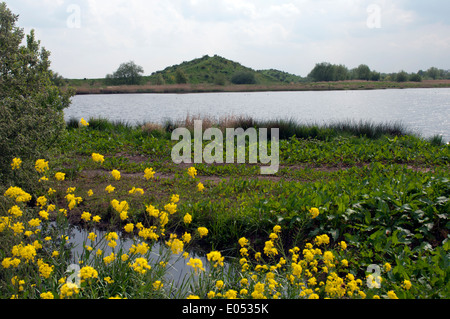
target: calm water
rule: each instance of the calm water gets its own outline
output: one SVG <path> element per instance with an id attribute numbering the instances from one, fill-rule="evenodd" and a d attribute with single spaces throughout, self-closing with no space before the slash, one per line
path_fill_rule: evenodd
<path id="1" fill-rule="evenodd" d="M 239 93 L 170 94 L 135 94 L 113 95 L 82 95 L 74 97 L 71 107 L 65 111 L 66 120 L 72 117 L 79 118 L 103 117 L 113 120 L 126 121 L 133 124 L 141 124 L 145 122 L 155 122 L 159 123 L 167 119 L 177 120 L 185 118 L 187 114 L 194 115 L 201 115 L 217 117 L 229 115 L 248 115 L 256 119 L 293 119 L 305 123 L 315 123 L 319 124 L 348 119 L 358 120 L 369 120 L 376 123 L 395 122 L 399 121 L 412 131 L 425 137 L 441 134 L 446 142 L 450 141 L 450 88 L 440 89 L 406 89 L 355 91 L 269 92 Z"/>
<path id="2" fill-rule="evenodd" d="M 186 265 L 189 259 L 185 260 L 181 255 L 171 255 L 170 259 L 161 259 L 160 255 L 165 253 L 169 248 L 158 243 L 151 248 L 149 263 L 153 267 L 155 263 L 163 260 L 168 262 L 165 278 L 168 282 L 172 282 L 175 287 L 179 287 L 185 280 L 194 280 L 198 277 L 194 272 L 192 267 Z M 71 250 L 73 255 L 73 263 L 78 264 L 84 249 L 83 248 L 84 243 L 95 247 L 105 235 L 105 232 L 97 230 L 92 231 L 97 235 L 97 239 L 93 244 L 87 237 L 90 232 L 76 227 L 71 227 L 70 241 L 73 246 Z M 121 237 L 117 241 L 118 245 L 113 249 L 107 246 L 101 245 L 101 248 L 104 252 L 104 256 L 108 256 L 112 252 L 118 254 L 121 248 L 123 253 L 127 253 L 133 244 L 139 244 L 139 241 L 135 243 L 132 239 L 125 239 Z M 189 251 L 189 258 L 198 258 L 202 260 L 204 268 L 208 271 L 210 268 L 210 263 L 204 255 L 200 255 L 193 251 Z"/>

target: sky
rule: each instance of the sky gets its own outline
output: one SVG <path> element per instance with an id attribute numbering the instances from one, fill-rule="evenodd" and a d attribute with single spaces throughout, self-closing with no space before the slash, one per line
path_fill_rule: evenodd
<path id="1" fill-rule="evenodd" d="M 169 66 L 204 56 L 216 54 L 257 70 L 273 68 L 306 77 L 316 63 L 325 62 L 346 65 L 349 69 L 365 63 L 373 70 L 387 73 L 400 71 L 415 72 L 433 67 L 450 69 L 450 1 L 446 0 L 224 0 L 11 0 L 5 2 L 12 12 L 19 15 L 18 26 L 24 29 L 27 34 L 33 28 L 42 46 L 51 52 L 52 70 L 67 78 L 101 78 L 115 71 L 121 63 L 132 61 L 143 67 L 146 76 Z"/>

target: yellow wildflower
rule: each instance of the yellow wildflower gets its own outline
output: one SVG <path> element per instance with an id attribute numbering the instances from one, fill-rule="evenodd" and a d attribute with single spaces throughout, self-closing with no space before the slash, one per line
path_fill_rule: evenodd
<path id="1" fill-rule="evenodd" d="M 15 234 L 20 234 L 24 232 L 24 226 L 22 222 L 18 222 L 9 227 L 14 231 Z"/>
<path id="2" fill-rule="evenodd" d="M 201 183 L 200 182 L 197 186 L 197 188 L 199 192 L 203 192 L 203 191 L 205 188 L 203 184 Z"/>
<path id="3" fill-rule="evenodd" d="M 388 272 L 391 270 L 391 265 L 389 263 L 385 263 L 384 268 L 385 271 Z"/>
<path id="4" fill-rule="evenodd" d="M 211 251 L 211 252 L 207 254 L 207 258 L 209 262 L 210 261 L 215 262 L 214 267 L 215 268 L 217 268 L 217 266 L 224 266 L 224 257 L 222 257 L 221 253 L 217 251 Z"/>
<path id="5" fill-rule="evenodd" d="M 167 211 L 172 215 L 176 213 L 177 207 L 177 205 L 173 203 L 170 203 L 166 205 L 165 204 L 164 209 Z"/>
<path id="6" fill-rule="evenodd" d="M 186 232 L 185 233 L 182 237 L 183 242 L 187 244 L 190 242 L 192 237 L 191 234 L 190 234 Z"/>
<path id="7" fill-rule="evenodd" d="M 403 284 L 402 285 L 402 286 L 404 289 L 409 290 L 412 286 L 412 285 L 411 281 L 407 280 L 404 280 Z"/>
<path id="8" fill-rule="evenodd" d="M 277 234 L 281 232 L 281 226 L 277 225 L 273 227 L 273 232 Z"/>
<path id="9" fill-rule="evenodd" d="M 223 288 L 224 284 L 225 283 L 221 280 L 218 280 L 215 285 L 218 290 L 219 288 L 219 290 Z"/>
<path id="10" fill-rule="evenodd" d="M 393 290 L 387 292 L 387 297 L 388 295 L 389 299 L 399 299 Z"/>
<path id="11" fill-rule="evenodd" d="M 22 160 L 19 158 L 14 158 L 11 164 L 12 170 L 14 170 L 19 169 L 22 163 Z"/>
<path id="12" fill-rule="evenodd" d="M 159 290 L 162 289 L 164 285 L 163 284 L 161 281 L 156 281 L 153 283 L 153 287 L 155 290 Z"/>
<path id="13" fill-rule="evenodd" d="M 111 186 L 113 185 L 108 185 L 105 189 L 106 192 L 111 193 L 115 191 L 115 187 Z"/>
<path id="14" fill-rule="evenodd" d="M 71 297 L 75 294 L 78 294 L 79 292 L 79 288 L 76 284 L 72 283 L 66 283 L 61 287 L 60 294 L 60 298 L 63 299 L 67 297 Z"/>
<path id="15" fill-rule="evenodd" d="M 208 299 L 213 299 L 215 296 L 216 295 L 214 291 L 210 291 L 207 295 Z"/>
<path id="16" fill-rule="evenodd" d="M 194 167 L 190 167 L 188 170 L 188 175 L 192 177 L 193 178 L 195 178 L 196 174 L 197 176 L 197 171 Z"/>
<path id="17" fill-rule="evenodd" d="M 124 201 L 120 202 L 114 199 L 111 202 L 112 207 L 119 213 L 124 212 L 122 211 L 127 211 L 129 210 L 129 206 L 127 202 L 128 201 Z"/>
<path id="18" fill-rule="evenodd" d="M 103 164 L 104 160 L 104 156 L 97 153 L 93 153 L 92 156 L 92 158 L 94 162 L 99 162 L 97 163 Z"/>
<path id="19" fill-rule="evenodd" d="M 185 224 L 190 224 L 192 221 L 192 216 L 188 213 L 184 216 L 183 220 Z"/>
<path id="20" fill-rule="evenodd" d="M 54 297 L 52 293 L 53 292 L 48 292 L 44 293 L 41 293 L 40 296 L 41 299 L 48 299 L 46 300 L 54 299 Z"/>
<path id="21" fill-rule="evenodd" d="M 179 202 L 180 199 L 178 194 L 174 194 L 173 196 L 172 194 L 171 201 L 172 203 L 177 204 L 175 203 Z"/>
<path id="22" fill-rule="evenodd" d="M 165 243 L 171 248 L 173 254 L 179 254 L 183 251 L 184 245 L 183 241 L 181 241 L 171 235 L 172 239 Z"/>
<path id="23" fill-rule="evenodd" d="M 201 260 L 200 259 L 192 258 L 191 258 L 187 265 L 193 267 L 196 273 L 200 271 L 205 271 L 204 267 L 203 269 L 203 264 Z"/>
<path id="24" fill-rule="evenodd" d="M 81 125 L 85 127 L 89 126 L 89 123 L 83 118 L 81 118 L 80 123 Z"/>
<path id="25" fill-rule="evenodd" d="M 225 293 L 224 297 L 225 295 L 225 298 L 230 299 L 236 299 L 237 295 L 237 291 L 233 290 L 229 290 Z"/>
<path id="26" fill-rule="evenodd" d="M 131 266 L 133 269 L 135 271 L 141 274 L 145 274 L 145 273 L 152 268 L 150 267 L 152 266 L 148 265 L 148 260 L 144 258 L 137 258 L 133 264 L 131 264 Z"/>
<path id="27" fill-rule="evenodd" d="M 138 194 L 142 195 L 144 194 L 144 190 L 142 188 L 138 188 L 134 187 L 129 191 L 129 194 L 133 194 L 140 193 Z"/>
<path id="28" fill-rule="evenodd" d="M 81 219 L 87 222 L 91 220 L 91 214 L 88 212 L 83 212 L 81 216 Z"/>
<path id="29" fill-rule="evenodd" d="M 243 237 L 239 239 L 238 243 L 239 243 L 241 247 L 247 246 L 249 243 L 249 241 L 244 237 Z"/>
<path id="30" fill-rule="evenodd" d="M 38 204 L 41 208 L 44 207 L 47 203 L 47 198 L 44 196 L 40 196 L 42 197 L 37 198 L 36 203 L 37 201 L 37 206 Z"/>
<path id="31" fill-rule="evenodd" d="M 115 180 L 119 181 L 121 178 L 121 173 L 117 170 L 113 170 L 111 173 L 111 174 L 114 178 Z"/>
<path id="32" fill-rule="evenodd" d="M 314 240 L 316 244 L 317 245 L 319 246 L 325 244 L 329 244 L 330 240 L 328 236 L 329 235 L 324 234 L 322 235 L 316 236 L 315 240 Z"/>
<path id="33" fill-rule="evenodd" d="M 94 233 L 89 233 L 88 238 L 89 239 L 92 241 L 96 241 L 94 240 L 97 239 L 97 235 Z"/>
<path id="34" fill-rule="evenodd" d="M 52 272 L 53 272 L 54 266 L 50 266 L 50 265 L 41 261 L 39 261 L 38 264 L 39 268 L 39 272 L 42 277 L 45 278 L 49 278 Z"/>
<path id="35" fill-rule="evenodd" d="M 154 179 L 155 171 L 152 169 L 154 168 L 146 168 L 144 172 L 144 177 L 148 180 L 152 179 L 153 177 Z"/>
<path id="36" fill-rule="evenodd" d="M 22 190 L 21 188 L 17 187 L 11 187 L 6 190 L 4 194 L 4 195 L 13 199 L 18 203 L 23 202 L 28 202 L 32 199 L 31 195 Z"/>
<path id="37" fill-rule="evenodd" d="M 200 234 L 200 237 L 204 237 L 207 236 L 208 233 L 208 229 L 205 227 L 200 227 L 197 229 L 199 234 Z"/>
<path id="38" fill-rule="evenodd" d="M 35 164 L 35 167 L 36 171 L 40 173 L 44 173 L 45 171 L 49 170 L 48 161 L 46 161 L 43 159 L 38 159 Z"/>
<path id="39" fill-rule="evenodd" d="M 128 223 L 128 224 L 124 226 L 124 230 L 128 233 L 129 233 L 133 232 L 134 228 L 134 224 L 132 223 Z"/>
<path id="40" fill-rule="evenodd" d="M 311 218 L 314 219 L 318 217 L 320 213 L 318 209 L 316 208 L 311 208 L 309 211 Z"/>
<path id="41" fill-rule="evenodd" d="M 278 253 L 277 249 L 274 246 L 273 242 L 271 241 L 266 241 L 265 243 L 264 252 L 267 256 L 271 256 L 279 254 Z"/>
<path id="42" fill-rule="evenodd" d="M 59 172 L 55 174 L 55 178 L 59 181 L 64 181 L 65 179 L 65 175 L 67 174 Z"/>
<path id="43" fill-rule="evenodd" d="M 19 206 L 16 205 L 14 206 L 10 209 L 8 211 L 9 214 L 17 218 L 22 216 L 23 214 L 23 213 Z"/>
<path id="44" fill-rule="evenodd" d="M 81 268 L 81 269 L 78 276 L 83 280 L 97 279 L 98 277 L 98 272 L 93 267 L 88 266 Z"/>
<path id="45" fill-rule="evenodd" d="M 169 220 L 168 215 L 166 212 L 161 212 L 160 216 L 159 217 L 161 226 L 164 227 L 165 227 L 165 224 L 166 226 Z"/>
<path id="46" fill-rule="evenodd" d="M 114 261 L 116 257 L 114 253 L 112 253 L 108 256 L 103 258 L 105 264 L 109 264 L 113 262 Z M 100 254 L 100 256 L 102 252 L 100 250 L 96 252 L 98 253 L 96 254 Z"/>

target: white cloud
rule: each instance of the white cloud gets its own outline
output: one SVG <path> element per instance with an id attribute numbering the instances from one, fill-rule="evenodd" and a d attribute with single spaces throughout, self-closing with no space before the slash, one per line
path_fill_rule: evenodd
<path id="1" fill-rule="evenodd" d="M 403 69 L 414 71 L 434 65 L 443 68 L 448 68 L 450 25 L 443 12 L 450 7 L 450 2 L 443 0 L 427 0 L 428 6 L 421 1 L 411 0 L 227 0 L 95 0 L 12 0 L 6 2 L 15 13 L 20 14 L 19 25 L 35 29 L 43 45 L 52 52 L 52 68 L 67 77 L 102 77 L 111 72 L 122 62 L 133 60 L 144 67 L 147 74 L 168 66 L 208 54 L 218 54 L 257 69 L 273 67 L 305 76 L 317 62 L 326 61 L 345 64 L 351 68 L 363 62 L 380 71 L 396 71 Z M 70 29 L 67 25 L 67 8 L 71 3 L 81 7 L 81 29 Z M 372 29 L 367 27 L 368 7 L 373 4 L 380 7 L 381 28 Z"/>

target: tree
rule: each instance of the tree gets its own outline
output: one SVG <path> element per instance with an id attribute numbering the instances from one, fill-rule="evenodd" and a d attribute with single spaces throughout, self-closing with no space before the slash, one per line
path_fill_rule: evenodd
<path id="1" fill-rule="evenodd" d="M 370 68 L 366 65 L 364 64 L 360 64 L 356 69 L 356 78 L 360 80 L 369 80 L 371 76 L 371 72 Z"/>
<path id="2" fill-rule="evenodd" d="M 108 74 L 106 77 L 107 84 L 120 85 L 136 85 L 140 84 L 142 78 L 141 74 L 144 74 L 144 69 L 140 66 L 137 65 L 132 61 L 126 63 L 122 63 L 117 70 L 117 71 L 112 74 Z"/>
<path id="3" fill-rule="evenodd" d="M 334 65 L 334 81 L 343 81 L 348 79 L 349 73 L 348 69 L 346 66 L 342 65 Z"/>
<path id="4" fill-rule="evenodd" d="M 427 72 L 428 76 L 434 80 L 438 79 L 440 74 L 440 73 L 439 69 L 435 67 L 432 67 L 427 70 Z"/>
<path id="5" fill-rule="evenodd" d="M 422 80 L 422 76 L 417 73 L 415 75 L 414 73 L 409 76 L 409 81 L 416 82 L 421 82 Z"/>
<path id="6" fill-rule="evenodd" d="M 323 62 L 315 65 L 315 66 L 308 76 L 309 77 L 313 79 L 313 81 L 319 82 L 324 81 L 334 81 L 335 79 L 335 75 L 336 71 L 335 67 L 331 64 L 327 62 Z"/>
<path id="7" fill-rule="evenodd" d="M 396 74 L 396 78 L 395 76 L 397 82 L 404 82 L 408 81 L 408 73 L 402 70 Z"/>
<path id="8" fill-rule="evenodd" d="M 49 149 L 54 146 L 59 137 L 63 134 L 65 127 L 63 109 L 70 105 L 70 98 L 73 94 L 73 90 L 59 88 L 52 83 L 52 79 L 55 75 L 50 69 L 50 52 L 40 47 L 40 42 L 35 39 L 34 29 L 26 38 L 26 43 L 22 44 L 24 37 L 24 31 L 15 25 L 19 17 L 9 10 L 3 1 L 0 5 L 0 139 L 0 180 L 4 181 L 11 176 L 11 160 L 15 157 L 20 157 L 24 162 L 30 162 L 38 157 L 44 157 Z"/>

